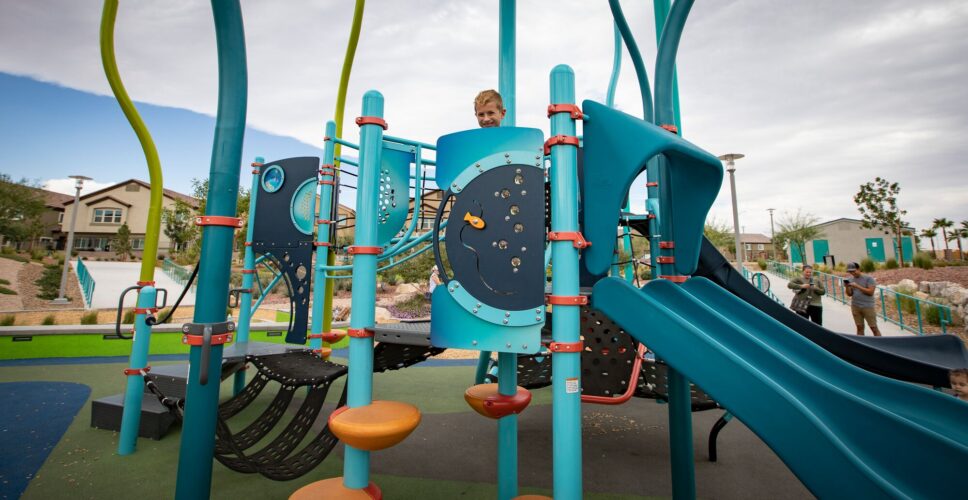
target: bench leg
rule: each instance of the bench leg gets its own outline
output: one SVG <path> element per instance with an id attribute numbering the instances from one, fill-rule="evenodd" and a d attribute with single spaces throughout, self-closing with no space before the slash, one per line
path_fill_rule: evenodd
<path id="1" fill-rule="evenodd" d="M 709 437 L 708 449 L 709 459 L 712 463 L 717 461 L 717 447 L 716 442 L 719 433 L 732 418 L 731 412 L 730 414 L 727 410 L 716 422 L 713 426 L 710 432 Z"/>

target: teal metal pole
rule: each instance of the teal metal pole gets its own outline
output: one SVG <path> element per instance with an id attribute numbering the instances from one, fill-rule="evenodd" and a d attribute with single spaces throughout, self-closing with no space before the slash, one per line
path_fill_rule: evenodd
<path id="1" fill-rule="evenodd" d="M 503 126 L 511 127 L 516 126 L 516 0 L 500 0 L 499 9 L 499 91 L 502 97 L 507 112 L 501 124 Z"/>
<path id="2" fill-rule="evenodd" d="M 362 247 L 378 246 L 377 233 L 378 173 L 381 165 L 383 128 L 375 124 L 361 125 L 360 140 L 360 163 L 356 203 L 357 213 L 354 245 Z M 375 307 L 377 255 L 367 254 L 356 254 L 353 259 L 353 268 L 350 328 L 356 330 L 373 329 L 375 322 Z M 372 383 L 374 342 L 372 337 L 351 337 L 349 344 L 348 406 L 352 408 L 369 405 L 372 401 Z M 370 452 L 346 445 L 344 457 L 344 487 L 355 489 L 361 489 L 369 485 Z M 384 102 L 383 95 L 373 89 L 364 94 L 362 116 L 383 118 Z"/>
<path id="3" fill-rule="evenodd" d="M 666 20 L 669 16 L 671 4 L 671 0 L 653 0 L 656 38 L 657 45 L 659 43 Z M 674 111 L 674 122 L 681 136 L 682 132 L 678 86 L 677 70 L 673 66 L 672 75 L 672 103 Z"/>
<path id="4" fill-rule="evenodd" d="M 261 157 L 256 157 L 252 167 L 252 179 L 250 187 L 250 197 L 247 218 L 247 225 L 244 252 L 242 283 L 242 291 L 239 297 L 239 317 L 236 332 L 235 345 L 243 352 L 247 352 L 252 314 L 252 290 L 256 268 L 254 252 L 251 246 L 253 237 L 261 168 L 265 160 Z M 239 370 L 234 374 L 233 387 L 233 395 L 237 395 L 244 389 L 246 382 L 246 370 Z"/>
<path id="5" fill-rule="evenodd" d="M 581 499 L 582 494 L 581 402 L 580 385 L 580 351 L 552 354 L 553 406 L 553 494 L 557 500 Z M 579 232 L 578 220 L 577 149 L 570 145 L 551 146 L 551 166 L 549 174 L 551 184 L 552 232 Z M 558 296 L 579 296 L 578 251 L 569 240 L 551 241 L 552 253 L 552 294 Z M 558 343 L 579 343 L 580 306 L 556 305 L 552 315 L 553 340 Z M 574 71 L 566 65 L 558 65 L 550 72 L 550 99 L 552 104 L 575 104 Z M 551 118 L 551 135 L 573 136 L 577 133 L 575 123 L 568 113 L 556 113 Z"/>
<path id="6" fill-rule="evenodd" d="M 132 454 L 136 449 L 144 390 L 143 372 L 128 372 L 127 377 L 123 412 L 118 445 L 118 454 L 122 456 Z M 135 315 L 135 329 L 132 348 L 129 363 L 130 370 L 143 370 L 147 365 L 151 331 L 151 326 L 146 323 L 146 314 L 142 312 Z M 139 292 L 136 307 L 141 310 L 146 310 L 155 306 L 156 300 L 156 289 L 152 286 L 143 286 Z"/>
<path id="7" fill-rule="evenodd" d="M 232 217 L 236 215 L 239 181 L 239 169 L 246 117 L 247 78 L 245 43 L 241 9 L 238 0 L 212 0 L 218 52 L 219 90 L 218 107 L 209 180 L 209 190 L 205 215 Z M 192 346 L 189 355 L 190 366 L 181 439 L 175 496 L 177 500 L 207 499 L 210 494 L 223 345 L 215 344 L 210 347 L 207 359 L 202 360 L 203 346 Z M 202 228 L 202 242 L 194 324 L 211 324 L 225 321 L 234 228 L 210 225 Z M 207 363 L 208 379 L 206 384 L 202 384 L 199 376 L 203 363 Z"/>
<path id="8" fill-rule="evenodd" d="M 313 295 L 311 322 L 310 349 L 317 350 L 322 348 L 322 335 L 325 297 L 326 279 L 325 269 L 328 257 L 331 224 L 335 224 L 332 212 L 332 199 L 336 194 L 331 184 L 320 184 L 320 200 L 317 210 L 317 230 L 315 258 L 315 275 L 312 281 Z M 324 168 L 334 169 L 335 144 L 330 140 L 325 140 L 323 162 Z M 336 125 L 334 121 L 328 121 L 325 126 L 325 137 L 334 137 L 336 132 Z M 320 176 L 321 181 L 333 181 L 334 177 L 330 175 Z M 320 171 L 330 173 L 335 171 Z"/>
<path id="9" fill-rule="evenodd" d="M 613 61 L 612 70 L 607 89 L 606 100 L 607 107 L 614 107 L 614 99 L 618 81 L 621 71 L 622 49 L 622 37 L 617 24 L 613 23 L 614 38 Z"/>
<path id="10" fill-rule="evenodd" d="M 677 499 L 692 499 L 696 497 L 693 445 L 690 382 L 677 370 L 670 366 L 667 375 L 669 386 L 669 418 L 673 497 Z M 668 0 L 656 0 L 656 26 L 662 26 L 659 37 L 655 74 L 655 103 L 656 123 L 662 125 L 677 125 L 675 88 L 675 59 L 684 26 L 694 0 L 677 0 L 671 11 L 658 4 L 665 2 L 664 7 L 668 7 Z M 659 158 L 659 214 L 669 214 L 672 194 L 667 172 L 668 164 L 665 158 Z M 661 216 L 658 220 L 660 232 L 666 240 L 675 241 L 675 229 L 669 216 Z M 658 264 L 659 275 L 676 275 L 673 264 Z M 668 19 L 659 19 L 668 13 Z"/>
<path id="11" fill-rule="evenodd" d="M 513 413 L 498 419 L 498 462 L 497 466 L 498 478 L 498 499 L 503 500 L 511 500 L 518 496 L 518 415 Z M 498 390 L 500 394 L 510 396 L 516 394 L 517 388 L 517 353 L 498 352 Z"/>

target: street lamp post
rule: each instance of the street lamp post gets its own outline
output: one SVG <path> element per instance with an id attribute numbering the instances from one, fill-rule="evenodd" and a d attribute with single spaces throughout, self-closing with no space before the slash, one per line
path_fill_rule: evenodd
<path id="1" fill-rule="evenodd" d="M 776 255 L 775 238 L 775 232 L 774 228 L 773 215 L 775 208 L 767 208 L 770 215 L 771 227 L 771 248 L 772 260 L 776 261 L 777 259 Z"/>
<path id="2" fill-rule="evenodd" d="M 744 255 L 742 251 L 740 236 L 740 227 L 738 217 L 738 211 L 734 173 L 735 169 L 734 161 L 742 158 L 746 155 L 734 153 L 730 153 L 717 157 L 721 160 L 726 162 L 727 170 L 729 174 L 731 191 L 734 226 L 735 243 L 736 261 L 737 269 L 742 270 Z"/>
<path id="3" fill-rule="evenodd" d="M 69 177 L 76 180 L 75 186 L 76 190 L 65 252 L 64 263 L 58 297 L 51 302 L 55 304 L 65 304 L 69 302 L 65 294 L 67 278 L 73 244 L 74 232 L 79 205 L 79 197 L 85 180 L 92 180 L 92 178 L 80 175 L 73 175 Z"/>

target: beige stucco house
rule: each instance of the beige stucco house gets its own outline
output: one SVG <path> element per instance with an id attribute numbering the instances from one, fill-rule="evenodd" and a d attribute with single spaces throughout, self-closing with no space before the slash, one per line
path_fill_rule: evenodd
<path id="1" fill-rule="evenodd" d="M 813 226 L 820 231 L 820 235 L 813 240 L 807 241 L 805 246 L 806 262 L 811 264 L 836 263 L 858 262 L 868 257 L 880 264 L 889 259 L 900 260 L 898 246 L 893 236 L 880 229 L 869 229 L 862 227 L 862 221 L 848 218 L 840 218 Z M 915 247 L 912 235 L 902 237 L 902 248 L 905 262 L 909 263 L 913 257 Z M 801 263 L 800 252 L 794 246 L 791 250 L 791 257 L 794 263 Z M 913 234 L 914 229 L 908 227 L 903 230 Z"/>

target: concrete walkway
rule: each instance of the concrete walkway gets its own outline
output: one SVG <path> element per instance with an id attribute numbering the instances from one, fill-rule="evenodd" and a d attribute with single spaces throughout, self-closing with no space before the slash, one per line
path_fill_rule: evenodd
<path id="1" fill-rule="evenodd" d="M 856 333 L 856 328 L 850 310 L 850 306 L 824 296 L 822 300 L 823 306 L 823 326 L 829 330 L 838 333 Z M 778 275 L 767 272 L 762 272 L 770 279 L 770 289 L 787 307 L 791 303 L 794 295 L 793 290 L 787 288 L 788 280 Z M 878 317 L 878 327 L 884 336 L 911 336 L 916 335 L 909 331 L 902 331 L 897 325 L 885 321 Z M 865 335 L 871 335 L 870 328 L 865 326 Z M 828 294 L 833 293 L 829 289 Z"/>
<path id="2" fill-rule="evenodd" d="M 135 285 L 139 279 L 141 262 L 111 262 L 83 261 L 95 283 L 95 288 L 91 305 L 93 309 L 110 308 L 117 308 L 120 295 L 124 289 Z M 172 305 L 181 292 L 183 287 L 172 280 L 159 268 L 155 268 L 155 275 L 156 287 L 167 289 L 169 295 L 168 300 L 168 305 Z M 195 301 L 195 293 L 190 290 L 182 301 L 182 305 L 193 305 Z M 131 291 L 125 299 L 125 307 L 134 307 L 137 294 Z"/>

